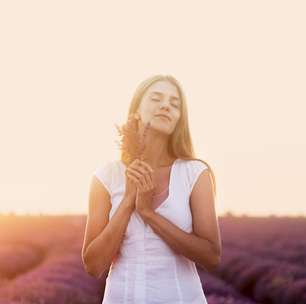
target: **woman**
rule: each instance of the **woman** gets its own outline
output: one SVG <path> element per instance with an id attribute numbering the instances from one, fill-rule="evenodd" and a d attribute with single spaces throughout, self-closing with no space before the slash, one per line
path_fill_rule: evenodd
<path id="1" fill-rule="evenodd" d="M 125 150 L 121 153 L 121 159 L 97 168 L 92 179 L 89 200 L 89 213 L 87 219 L 82 255 L 84 265 L 87 272 L 98 278 L 109 269 L 102 304 L 129 303 L 141 304 L 158 303 L 169 304 L 174 303 L 203 304 L 207 303 L 196 268 L 195 263 L 209 271 L 213 271 L 220 262 L 221 250 L 221 240 L 214 202 L 216 191 L 214 174 L 207 163 L 194 157 L 194 153 L 188 123 L 186 101 L 180 85 L 173 76 L 157 75 L 142 82 L 138 87 L 132 100 L 128 115 L 137 119 L 139 135 L 150 124 L 144 140 L 145 148 L 142 159 L 129 160 Z"/>

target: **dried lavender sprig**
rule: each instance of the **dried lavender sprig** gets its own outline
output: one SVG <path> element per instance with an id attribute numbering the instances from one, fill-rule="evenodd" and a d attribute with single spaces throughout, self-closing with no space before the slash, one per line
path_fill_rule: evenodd
<path id="1" fill-rule="evenodd" d="M 121 127 L 115 124 L 118 132 L 121 137 L 121 142 L 116 141 L 119 145 L 119 148 L 127 154 L 129 161 L 127 162 L 131 162 L 137 158 L 143 160 L 143 154 L 145 150 L 145 138 L 147 134 L 148 129 L 150 128 L 151 124 L 150 122 L 147 122 L 141 135 L 139 132 L 137 126 L 137 119 L 134 117 L 130 117 L 127 122 Z"/>
<path id="2" fill-rule="evenodd" d="M 145 150 L 145 139 L 149 129 L 151 125 L 151 123 L 149 122 L 147 123 L 146 124 L 143 132 L 140 148 L 140 157 L 139 155 L 140 160 L 143 160 L 143 158 Z"/>

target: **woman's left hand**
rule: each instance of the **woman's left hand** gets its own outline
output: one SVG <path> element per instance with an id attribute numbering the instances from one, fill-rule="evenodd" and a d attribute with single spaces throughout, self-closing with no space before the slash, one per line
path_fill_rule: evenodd
<path id="1" fill-rule="evenodd" d="M 141 161 L 138 168 L 137 173 L 134 171 L 135 175 L 129 177 L 135 182 L 137 187 L 137 191 L 135 204 L 135 208 L 140 215 L 145 213 L 154 211 L 152 207 L 152 202 L 155 188 L 154 175 L 154 171 L 148 163 Z"/>

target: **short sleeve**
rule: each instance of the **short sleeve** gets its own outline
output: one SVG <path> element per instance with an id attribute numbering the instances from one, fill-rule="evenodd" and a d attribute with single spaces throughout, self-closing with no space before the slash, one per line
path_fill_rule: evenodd
<path id="1" fill-rule="evenodd" d="M 191 160 L 189 166 L 189 192 L 191 195 L 194 186 L 200 175 L 205 169 L 208 169 L 208 167 L 206 164 L 199 160 Z"/>
<path id="2" fill-rule="evenodd" d="M 111 196 L 112 190 L 111 192 L 112 178 L 112 171 L 113 163 L 111 162 L 106 163 L 106 164 L 98 166 L 93 173 L 97 178 L 105 187 Z"/>

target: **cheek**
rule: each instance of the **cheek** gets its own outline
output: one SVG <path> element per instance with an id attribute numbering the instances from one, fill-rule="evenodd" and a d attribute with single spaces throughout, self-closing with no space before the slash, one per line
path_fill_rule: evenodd
<path id="1" fill-rule="evenodd" d="M 145 123 L 146 122 L 150 121 L 154 119 L 154 116 L 156 111 L 156 107 L 147 105 L 148 106 L 143 107 L 141 113 L 142 119 Z"/>
<path id="2" fill-rule="evenodd" d="M 176 123 L 178 120 L 179 120 L 181 115 L 180 112 L 177 112 L 175 116 Z"/>
<path id="3" fill-rule="evenodd" d="M 144 104 L 142 110 L 144 112 L 148 114 L 149 113 L 150 113 L 154 112 L 157 108 L 157 104 L 152 103 L 148 102 L 149 103 Z"/>

